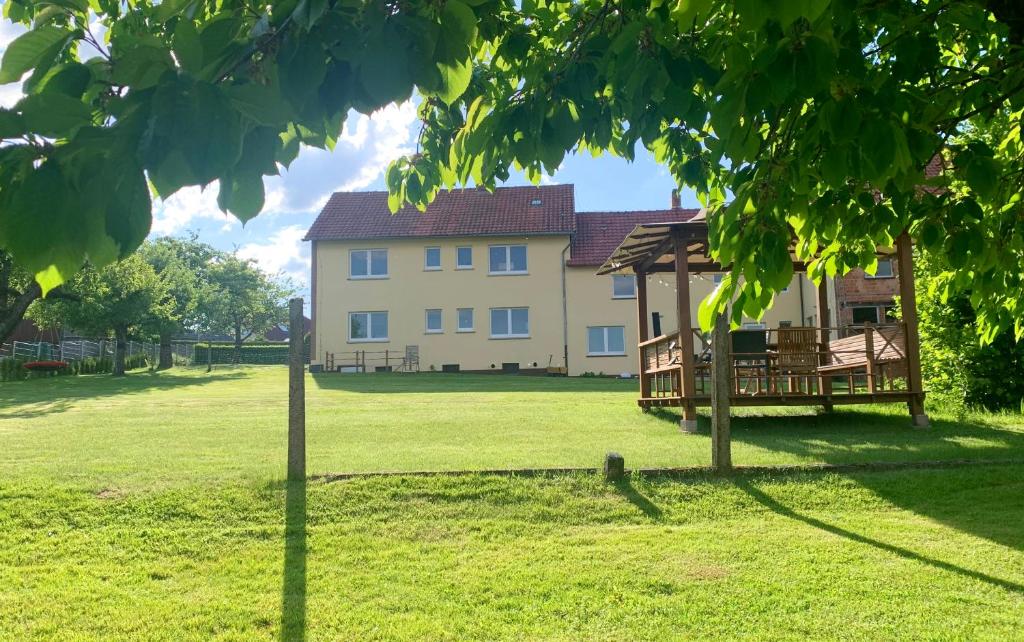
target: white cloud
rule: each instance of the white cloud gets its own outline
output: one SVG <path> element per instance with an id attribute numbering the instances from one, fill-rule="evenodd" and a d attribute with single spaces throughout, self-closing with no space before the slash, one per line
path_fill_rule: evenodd
<path id="1" fill-rule="evenodd" d="M 27 30 L 23 26 L 4 19 L 0 21 L 0 53 L 4 52 L 9 44 Z M 21 82 L 16 82 L 3 85 L 0 85 L 0 107 L 9 108 L 19 101 L 23 95 L 21 89 Z"/>
<path id="2" fill-rule="evenodd" d="M 350 118 L 346 121 L 339 139 L 339 143 L 350 146 L 355 149 L 361 149 L 364 145 L 369 134 L 370 118 L 362 114 L 358 114 L 354 119 Z M 353 131 L 353 124 L 356 125 Z"/>
<path id="3" fill-rule="evenodd" d="M 413 152 L 417 125 L 416 104 L 409 102 L 401 105 L 391 105 L 369 116 L 351 112 L 334 152 L 304 146 L 298 157 L 287 171 L 267 181 L 268 203 L 264 210 L 269 213 L 308 213 L 320 209 L 334 191 L 365 189 L 379 180 L 388 164 L 401 155 Z M 273 207 L 269 194 L 278 190 Z"/>
<path id="4" fill-rule="evenodd" d="M 203 190 L 196 186 L 183 188 L 165 200 L 155 202 L 153 210 L 154 215 L 151 234 L 155 236 L 172 235 L 182 231 L 202 220 L 216 221 L 229 228 L 237 224 L 237 219 L 223 213 L 217 205 L 218 182 L 214 182 Z"/>
<path id="5" fill-rule="evenodd" d="M 361 166 L 355 176 L 349 179 L 339 187 L 337 191 L 349 191 L 365 188 L 375 181 L 383 172 L 390 162 L 402 155 L 414 152 L 411 127 L 417 120 L 415 105 L 410 101 L 399 105 L 390 105 L 369 117 L 373 150 L 372 156 Z"/>
<path id="6" fill-rule="evenodd" d="M 248 243 L 241 246 L 237 252 L 238 256 L 255 261 L 259 267 L 269 274 L 282 274 L 302 286 L 307 286 L 310 262 L 303 240 L 306 230 L 304 226 L 294 225 L 280 228 L 270 236 L 267 243 Z"/>

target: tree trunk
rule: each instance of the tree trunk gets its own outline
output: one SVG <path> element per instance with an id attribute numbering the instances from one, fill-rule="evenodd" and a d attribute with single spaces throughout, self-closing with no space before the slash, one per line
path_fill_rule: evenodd
<path id="1" fill-rule="evenodd" d="M 41 289 L 38 283 L 33 280 L 25 292 L 17 296 L 14 300 L 10 308 L 4 310 L 3 318 L 0 318 L 0 343 L 5 342 L 23 318 L 26 311 L 30 304 L 41 296 Z"/>
<path id="2" fill-rule="evenodd" d="M 207 373 L 212 372 L 212 341 L 208 340 L 207 345 Z"/>
<path id="3" fill-rule="evenodd" d="M 113 376 L 118 377 L 125 375 L 125 356 L 127 344 L 127 328 L 123 326 L 115 328 L 115 347 L 113 369 Z"/>
<path id="4" fill-rule="evenodd" d="M 158 365 L 158 370 L 165 370 L 173 367 L 173 352 L 171 342 L 171 332 L 162 332 L 160 335 L 159 360 Z"/>
<path id="5" fill-rule="evenodd" d="M 241 349 L 243 340 L 242 335 L 241 324 L 236 322 L 234 329 L 234 352 L 233 361 L 234 365 L 238 365 L 240 363 Z"/>

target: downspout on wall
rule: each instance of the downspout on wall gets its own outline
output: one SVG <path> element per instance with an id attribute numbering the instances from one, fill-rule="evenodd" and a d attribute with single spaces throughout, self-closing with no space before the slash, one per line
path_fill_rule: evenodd
<path id="1" fill-rule="evenodd" d="M 567 376 L 569 367 L 568 360 L 568 330 L 567 307 L 567 288 L 566 265 L 566 253 L 570 250 L 571 244 L 571 240 L 561 252 L 561 276 L 562 298 L 563 324 L 563 362 Z"/>

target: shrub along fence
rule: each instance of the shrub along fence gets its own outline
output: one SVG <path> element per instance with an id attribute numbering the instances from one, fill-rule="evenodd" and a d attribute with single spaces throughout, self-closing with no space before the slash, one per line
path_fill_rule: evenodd
<path id="1" fill-rule="evenodd" d="M 33 376 L 53 376 L 108 373 L 113 372 L 113 359 L 111 356 L 87 357 L 65 362 L 67 366 L 35 373 L 24 365 L 38 361 L 34 358 L 14 357 L 0 359 L 0 381 L 12 381 L 23 380 Z M 126 370 L 132 370 L 149 367 L 150 360 L 148 355 L 140 352 L 126 357 Z"/>
<path id="2" fill-rule="evenodd" d="M 201 342 L 195 346 L 194 363 L 198 365 L 209 362 L 215 365 L 229 364 L 264 365 L 284 365 L 288 363 L 288 351 L 289 347 L 286 342 L 264 343 L 246 343 L 241 346 L 237 363 L 235 359 L 235 347 L 233 343 L 222 343 L 216 342 L 209 345 Z M 309 362 L 309 345 L 308 340 L 304 346 L 306 364 Z"/>

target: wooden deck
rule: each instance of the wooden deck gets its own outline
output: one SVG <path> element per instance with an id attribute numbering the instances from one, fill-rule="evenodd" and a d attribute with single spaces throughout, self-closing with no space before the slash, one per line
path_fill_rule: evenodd
<path id="1" fill-rule="evenodd" d="M 913 401 L 918 395 L 908 387 L 904 324 L 895 323 L 876 326 L 867 325 L 842 328 L 798 328 L 737 331 L 731 334 L 730 365 L 730 404 L 737 406 L 809 406 Z M 638 403 L 642 408 L 673 406 L 709 406 L 711 402 L 711 353 L 709 340 L 697 329 L 690 328 L 694 351 L 692 359 L 684 359 L 679 333 L 665 335 L 639 343 L 643 367 L 641 393 Z M 690 380 L 692 393 L 685 393 L 685 379 Z M 684 369 L 686 360 L 693 364 L 688 370 Z M 819 337 L 828 338 L 827 342 L 818 342 Z"/>

